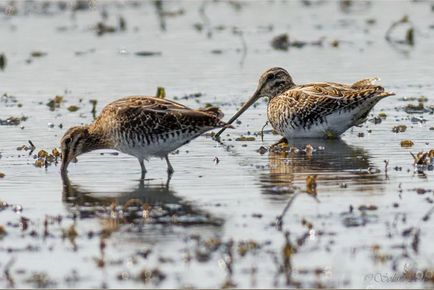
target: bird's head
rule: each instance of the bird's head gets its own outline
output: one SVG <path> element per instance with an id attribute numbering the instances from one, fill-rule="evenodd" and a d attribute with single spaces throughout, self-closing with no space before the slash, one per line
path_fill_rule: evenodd
<path id="1" fill-rule="evenodd" d="M 66 172 L 69 163 L 73 160 L 78 156 L 84 153 L 88 152 L 92 150 L 89 145 L 89 138 L 90 134 L 87 126 L 76 126 L 67 130 L 61 140 L 62 161 L 61 170 L 62 172 Z"/>
<path id="2" fill-rule="evenodd" d="M 284 69 L 279 67 L 275 67 L 270 69 L 269 69 L 262 74 L 259 80 L 257 89 L 251 99 L 255 101 L 262 97 L 267 97 L 271 99 L 272 98 L 281 94 L 295 85 L 291 77 L 288 72 Z"/>
<path id="3" fill-rule="evenodd" d="M 242 107 L 227 123 L 230 124 L 232 123 L 245 111 L 259 99 L 262 97 L 268 97 L 270 100 L 275 97 L 281 94 L 295 85 L 291 77 L 285 69 L 278 67 L 273 68 L 269 69 L 262 74 L 259 80 L 257 88 L 255 92 L 252 96 Z M 225 127 L 216 134 L 216 138 L 223 132 Z"/>

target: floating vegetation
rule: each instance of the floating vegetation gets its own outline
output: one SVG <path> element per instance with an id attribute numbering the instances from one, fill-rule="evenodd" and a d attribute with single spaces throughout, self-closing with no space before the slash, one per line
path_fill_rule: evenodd
<path id="1" fill-rule="evenodd" d="M 279 50 L 288 50 L 288 49 L 290 45 L 289 38 L 288 34 L 284 33 L 285 34 L 278 35 L 273 38 L 271 42 L 271 45 L 274 49 Z"/>
<path id="2" fill-rule="evenodd" d="M 256 250 L 260 248 L 260 246 L 257 242 L 253 240 L 248 240 L 250 241 L 240 241 L 238 244 L 238 254 L 242 257 L 243 257 L 248 253 Z"/>
<path id="3" fill-rule="evenodd" d="M 268 149 L 266 147 L 262 146 L 257 150 L 258 153 L 262 155 L 266 153 L 267 151 L 268 153 Z"/>
<path id="4" fill-rule="evenodd" d="M 305 46 L 322 46 L 323 42 L 323 39 L 322 39 L 315 41 L 301 41 L 295 40 L 291 41 L 288 34 L 284 33 L 285 34 L 278 35 L 273 38 L 271 42 L 271 45 L 274 49 L 279 50 L 288 50 L 289 47 L 303 48 Z"/>
<path id="5" fill-rule="evenodd" d="M 166 277 L 166 276 L 162 271 L 157 268 L 155 268 L 151 270 L 144 269 L 139 273 L 138 278 L 138 279 L 144 283 L 144 284 L 151 283 L 155 285 L 159 285 Z"/>
<path id="6" fill-rule="evenodd" d="M 386 119 L 387 118 L 387 114 L 384 112 L 380 112 L 378 115 L 378 117 L 382 119 Z"/>
<path id="7" fill-rule="evenodd" d="M 25 121 L 29 118 L 25 116 L 17 117 L 11 116 L 4 120 L 2 119 L 0 119 L 0 125 L 7 126 L 18 126 L 23 121 Z"/>
<path id="8" fill-rule="evenodd" d="M 199 92 L 196 93 L 188 94 L 181 97 L 178 97 L 176 96 L 172 99 L 177 100 L 184 100 L 195 99 L 197 102 L 197 98 L 198 99 L 203 96 L 203 94 Z"/>
<path id="9" fill-rule="evenodd" d="M 6 57 L 3 53 L 1 54 L 0 55 L 0 70 L 4 70 L 6 66 L 7 60 L 6 62 Z"/>
<path id="10" fill-rule="evenodd" d="M 166 94 L 165 89 L 164 87 L 159 87 L 157 88 L 156 97 L 159 98 L 164 99 L 166 98 Z"/>
<path id="11" fill-rule="evenodd" d="M 31 140 L 28 141 L 28 142 L 30 146 L 24 145 L 22 145 L 16 148 L 18 152 L 19 151 L 23 150 L 26 151 L 30 151 L 29 155 L 33 154 L 32 153 L 36 148 Z"/>
<path id="12" fill-rule="evenodd" d="M 75 105 L 72 105 L 68 106 L 67 110 L 70 112 L 75 112 L 79 110 L 79 107 Z"/>
<path id="13" fill-rule="evenodd" d="M 22 104 L 18 102 L 17 98 L 14 96 L 9 95 L 6 93 L 4 93 L 0 98 L 0 103 L 1 103 L 7 107 L 14 107 L 12 106 L 22 107 Z"/>
<path id="14" fill-rule="evenodd" d="M 336 48 L 340 46 L 340 41 L 338 40 L 334 40 L 329 44 L 333 47 Z"/>
<path id="15" fill-rule="evenodd" d="M 418 105 L 410 104 L 409 104 L 404 107 L 404 111 L 409 114 L 419 113 L 423 113 L 426 112 L 423 102 L 419 102 Z"/>
<path id="16" fill-rule="evenodd" d="M 412 147 L 414 144 L 415 143 L 411 140 L 402 140 L 400 143 L 401 147 L 408 148 Z"/>
<path id="17" fill-rule="evenodd" d="M 385 39 L 389 42 L 391 42 L 399 44 L 406 44 L 412 46 L 415 44 L 414 35 L 414 27 L 410 20 L 409 20 L 408 16 L 404 16 L 404 17 L 397 21 L 392 23 L 388 30 L 386 32 Z M 408 27 L 406 31 L 404 39 L 400 38 L 393 37 L 392 35 L 395 30 L 399 27 L 404 25 L 408 25 Z"/>
<path id="18" fill-rule="evenodd" d="M 241 136 L 237 138 L 236 137 L 235 141 L 239 141 L 243 142 L 248 141 L 255 141 L 256 139 L 255 137 L 251 136 Z"/>
<path id="19" fill-rule="evenodd" d="M 379 208 L 375 205 L 361 205 L 357 208 L 361 211 L 374 211 L 378 209 Z"/>
<path id="20" fill-rule="evenodd" d="M 31 53 L 31 57 L 36 58 L 38 58 L 46 56 L 47 54 L 46 52 L 38 51 L 34 51 L 32 52 Z"/>
<path id="21" fill-rule="evenodd" d="M 92 99 L 88 101 L 91 103 L 92 107 L 92 108 L 91 112 L 94 119 L 96 119 L 96 111 L 97 101 L 96 99 Z"/>
<path id="22" fill-rule="evenodd" d="M 127 27 L 126 21 L 124 17 L 120 16 L 119 19 L 118 24 L 119 22 L 119 29 L 120 31 L 124 31 L 128 28 Z"/>
<path id="23" fill-rule="evenodd" d="M 47 273 L 43 272 L 32 272 L 31 276 L 28 278 L 27 278 L 25 282 L 31 284 L 33 287 L 38 288 L 46 288 L 55 287 L 56 283 L 51 279 Z"/>
<path id="24" fill-rule="evenodd" d="M 39 150 L 37 154 L 33 156 L 36 159 L 34 163 L 34 166 L 40 168 L 44 167 L 45 168 L 53 164 L 57 165 L 61 156 L 61 154 L 57 148 L 53 148 L 51 154 L 44 150 Z"/>
<path id="25" fill-rule="evenodd" d="M 108 25 L 102 22 L 98 22 L 95 26 L 94 29 L 96 32 L 97 36 L 102 36 L 105 34 L 110 33 L 114 33 L 117 31 L 116 27 Z"/>
<path id="26" fill-rule="evenodd" d="M 414 164 L 417 165 L 430 165 L 434 163 L 434 149 L 431 150 L 426 152 L 418 152 L 415 156 L 414 154 L 410 152 L 414 160 Z"/>
<path id="27" fill-rule="evenodd" d="M 317 181 L 317 175 L 308 175 L 306 179 L 306 192 L 315 196 L 316 196 L 317 192 L 317 184 L 316 179 Z"/>
<path id="28" fill-rule="evenodd" d="M 51 111 L 54 111 L 56 108 L 60 108 L 60 106 L 64 101 L 64 97 L 59 95 L 56 95 L 54 98 L 49 100 L 47 104 Z"/>
<path id="29" fill-rule="evenodd" d="M 397 125 L 399 126 L 395 126 L 392 128 L 392 132 L 397 133 L 402 133 L 406 131 L 407 127 L 406 125 Z"/>
<path id="30" fill-rule="evenodd" d="M 163 54 L 161 52 L 151 51 L 139 51 L 134 53 L 136 54 L 134 55 L 139 56 L 145 57 L 150 56 L 159 56 Z"/>

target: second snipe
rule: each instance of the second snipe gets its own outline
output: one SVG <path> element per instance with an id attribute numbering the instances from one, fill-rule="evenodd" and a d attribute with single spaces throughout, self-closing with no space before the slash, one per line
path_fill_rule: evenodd
<path id="1" fill-rule="evenodd" d="M 203 109 L 194 110 L 175 102 L 154 97 L 132 96 L 117 100 L 107 105 L 95 121 L 89 125 L 71 127 L 65 134 L 61 141 L 61 146 L 63 159 L 61 169 L 62 173 L 65 174 L 69 163 L 81 154 L 100 149 L 113 149 L 136 157 L 141 165 L 143 179 L 146 172 L 144 161 L 153 156 L 166 159 L 169 176 L 174 170 L 169 160 L 168 154 L 207 131 L 217 128 L 224 128 L 231 126 L 220 120 L 223 116 L 222 112 L 214 107 Z"/>

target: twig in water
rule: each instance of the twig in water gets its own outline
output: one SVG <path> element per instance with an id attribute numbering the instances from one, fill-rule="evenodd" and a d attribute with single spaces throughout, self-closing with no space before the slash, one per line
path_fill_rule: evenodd
<path id="1" fill-rule="evenodd" d="M 433 207 L 423 216 L 422 220 L 424 221 L 428 221 L 430 217 L 430 216 L 434 211 L 434 207 Z"/>
<path id="2" fill-rule="evenodd" d="M 261 131 L 261 142 L 263 142 L 264 130 L 265 128 L 269 123 L 268 119 L 262 128 Z"/>
<path id="3" fill-rule="evenodd" d="M 161 0 L 157 0 L 153 2 L 157 11 L 158 18 L 160 22 L 160 28 L 162 31 L 166 31 L 166 23 L 164 14 L 163 1 Z"/>
<path id="4" fill-rule="evenodd" d="M 32 154 L 36 147 L 31 140 L 28 140 L 29 145 L 30 143 L 31 148 L 30 149 L 29 156 Z"/>
<path id="5" fill-rule="evenodd" d="M 13 288 L 15 288 L 15 282 L 10 273 L 10 269 L 13 265 L 15 262 L 15 258 L 11 258 L 6 264 L 4 268 L 4 275 L 6 280 L 8 281 L 9 285 L 8 287 Z"/>
<path id="6" fill-rule="evenodd" d="M 241 53 L 242 53 L 240 62 L 240 66 L 243 67 L 244 63 L 247 53 L 247 44 L 244 37 L 243 31 L 242 31 L 238 29 L 234 30 L 234 33 L 240 37 L 242 45 L 242 48 Z"/>
<path id="7" fill-rule="evenodd" d="M 209 1 L 206 0 L 202 2 L 202 4 L 199 9 L 199 13 L 202 19 L 204 26 L 207 30 L 207 37 L 210 38 L 212 37 L 212 29 L 210 23 L 209 17 L 207 16 L 205 11 L 206 5 L 207 5 Z"/>
<path id="8" fill-rule="evenodd" d="M 389 179 L 388 174 L 388 170 L 389 160 L 384 160 L 385 166 L 385 175 L 386 179 Z"/>

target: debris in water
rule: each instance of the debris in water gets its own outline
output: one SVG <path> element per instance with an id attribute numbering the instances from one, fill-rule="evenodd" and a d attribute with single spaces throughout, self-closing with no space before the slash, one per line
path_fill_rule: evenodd
<path id="1" fill-rule="evenodd" d="M 378 117 L 382 119 L 386 119 L 387 115 L 385 112 L 380 112 L 378 115 Z"/>
<path id="2" fill-rule="evenodd" d="M 79 110 L 79 107 L 75 105 L 71 105 L 66 109 L 70 112 L 75 112 Z"/>
<path id="3" fill-rule="evenodd" d="M 378 207 L 374 205 L 362 205 L 357 208 L 361 211 L 373 211 L 378 209 Z"/>
<path id="4" fill-rule="evenodd" d="M 141 56 L 159 56 L 163 54 L 161 52 L 145 51 L 139 51 L 134 53 L 136 54 L 134 55 Z"/>
<path id="5" fill-rule="evenodd" d="M 266 147 L 262 146 L 256 151 L 262 155 L 266 153 L 268 151 Z"/>
<path id="6" fill-rule="evenodd" d="M 415 44 L 414 35 L 414 26 L 409 19 L 408 16 L 404 16 L 404 17 L 397 21 L 392 23 L 388 30 L 386 32 L 385 38 L 388 42 L 400 44 L 404 44 L 412 46 Z M 396 28 L 403 25 L 409 25 L 409 26 L 406 31 L 404 39 L 400 39 L 392 37 L 392 33 L 396 30 Z"/>
<path id="7" fill-rule="evenodd" d="M 166 98 L 166 94 L 165 89 L 164 87 L 159 87 L 157 88 L 156 97 L 159 98 L 164 99 Z"/>
<path id="8" fill-rule="evenodd" d="M 0 119 L 0 125 L 12 126 L 16 126 L 20 124 L 23 121 L 25 121 L 29 118 L 25 116 L 17 117 L 11 116 L 4 120 L 2 119 Z"/>
<path id="9" fill-rule="evenodd" d="M 419 102 L 418 105 L 410 104 L 409 104 L 404 107 L 404 111 L 409 114 L 415 114 L 422 113 L 426 112 L 423 102 Z"/>
<path id="10" fill-rule="evenodd" d="M 34 51 L 32 52 L 31 53 L 31 57 L 37 58 L 42 57 L 47 55 L 47 53 L 46 52 L 38 51 Z"/>
<path id="11" fill-rule="evenodd" d="M 112 33 L 116 32 L 116 28 L 114 26 L 110 26 L 105 24 L 102 22 L 98 22 L 94 28 L 98 36 L 101 36 L 107 33 Z"/>
<path id="12" fill-rule="evenodd" d="M 241 136 L 237 138 L 236 137 L 235 141 L 255 141 L 256 139 L 255 137 L 251 136 L 245 137 L 247 136 Z"/>
<path id="13" fill-rule="evenodd" d="M 271 42 L 271 45 L 274 49 L 279 50 L 288 50 L 290 44 L 289 42 L 289 38 L 287 33 L 283 33 L 285 34 L 278 35 L 273 38 Z"/>
<path id="14" fill-rule="evenodd" d="M 401 133 L 406 131 L 407 127 L 406 125 L 397 125 L 399 126 L 395 126 L 392 128 L 392 132 L 397 133 Z"/>
<path id="15" fill-rule="evenodd" d="M 275 36 L 272 40 L 271 45 L 272 47 L 277 50 L 284 50 L 286 51 L 290 47 L 302 48 L 307 45 L 314 46 L 322 46 L 323 39 L 320 39 L 316 41 L 297 41 L 299 40 L 290 41 L 290 39 L 287 33 L 286 33 Z"/>
<path id="16" fill-rule="evenodd" d="M 96 99 L 92 99 L 88 101 L 91 103 L 92 107 L 92 108 L 91 112 L 94 119 L 96 119 L 96 109 L 97 101 Z"/>
<path id="17" fill-rule="evenodd" d="M 59 108 L 62 102 L 63 104 L 64 100 L 63 96 L 56 95 L 52 100 L 51 98 L 47 104 L 47 106 L 51 109 L 49 110 L 53 111 L 57 108 Z"/>
<path id="18" fill-rule="evenodd" d="M 306 191 L 310 194 L 314 195 L 315 197 L 317 194 L 317 184 L 316 179 L 317 181 L 317 175 L 308 175 L 306 179 Z"/>
<path id="19" fill-rule="evenodd" d="M 408 148 L 412 147 L 414 145 L 413 141 L 409 140 L 402 140 L 400 143 L 401 147 Z"/>
<path id="20" fill-rule="evenodd" d="M 414 164 L 417 165 L 429 165 L 433 163 L 434 159 L 434 149 L 431 150 L 427 152 L 418 152 L 415 156 L 414 154 L 410 152 L 414 160 Z"/>
<path id="21" fill-rule="evenodd" d="M 126 30 L 126 22 L 124 18 L 125 17 L 120 16 L 119 19 L 119 30 L 124 31 Z"/>
<path id="22" fill-rule="evenodd" d="M 3 53 L 1 54 L 0 55 L 0 70 L 4 70 L 4 69 L 6 66 L 7 60 L 6 62 L 6 57 Z"/>

